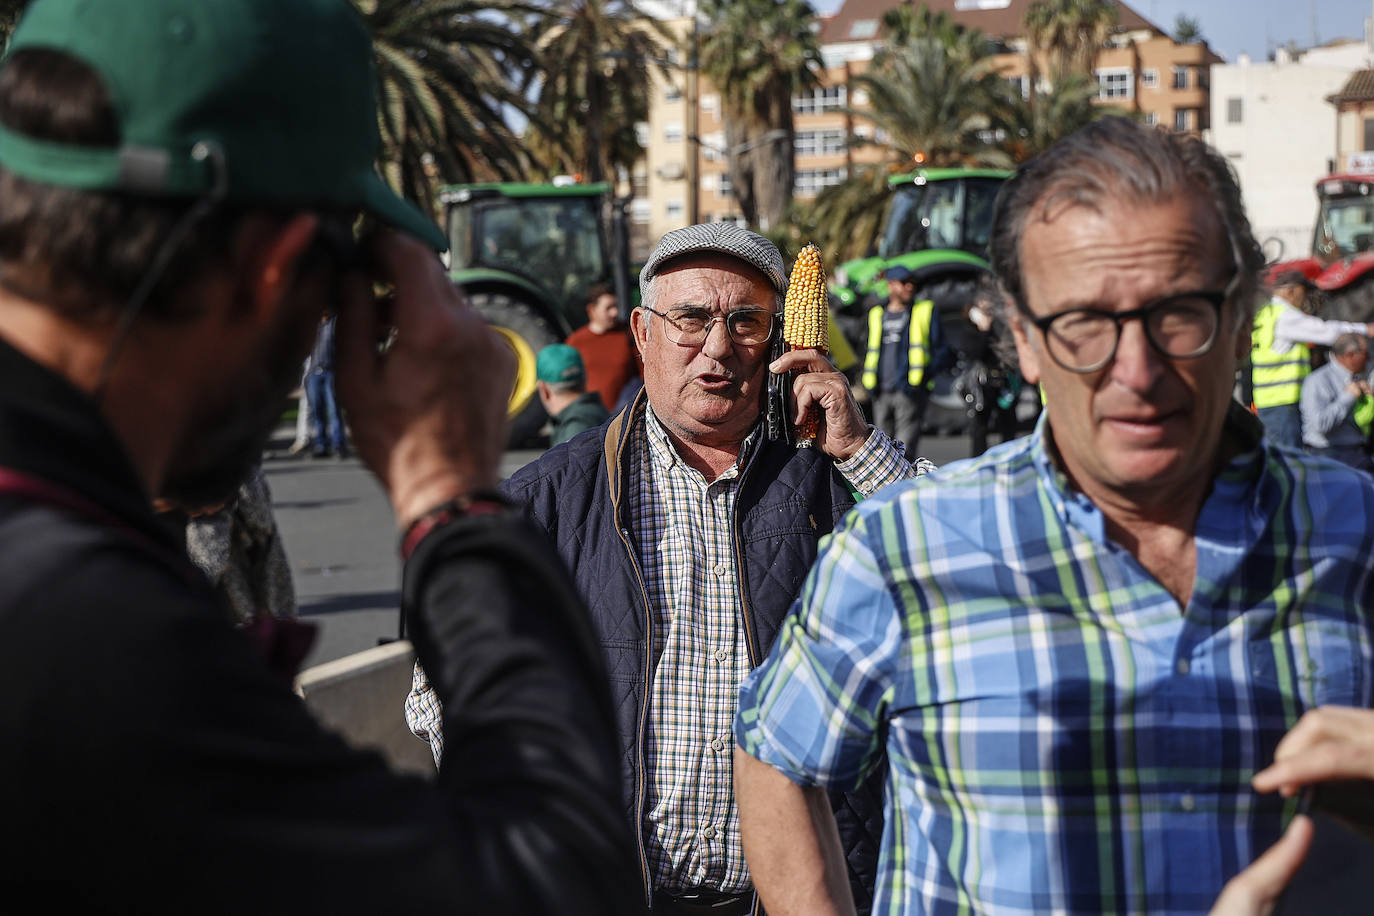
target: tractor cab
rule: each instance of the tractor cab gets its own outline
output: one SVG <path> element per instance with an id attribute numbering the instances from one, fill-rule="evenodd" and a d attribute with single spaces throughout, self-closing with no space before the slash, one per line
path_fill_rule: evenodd
<path id="1" fill-rule="evenodd" d="M 1332 175 L 1318 182 L 1319 213 L 1315 227 L 1312 248 L 1313 254 L 1326 263 L 1363 252 L 1374 250 L 1374 175 Z"/>
<path id="2" fill-rule="evenodd" d="M 954 175 L 944 174 L 955 170 L 932 170 L 909 177 L 909 183 L 896 184 L 890 210 L 878 248 L 878 255 L 885 260 L 904 253 L 933 249 L 956 250 L 986 259 L 994 202 L 1006 174 L 960 170 Z"/>

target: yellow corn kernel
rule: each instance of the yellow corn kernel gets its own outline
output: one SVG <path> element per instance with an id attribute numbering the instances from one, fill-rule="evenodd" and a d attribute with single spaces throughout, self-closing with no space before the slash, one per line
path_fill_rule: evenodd
<path id="1" fill-rule="evenodd" d="M 792 349 L 814 348 L 824 353 L 828 351 L 829 333 L 828 303 L 825 282 L 825 274 L 820 252 L 815 244 L 808 244 L 799 253 L 794 263 L 784 303 L 784 340 Z"/>

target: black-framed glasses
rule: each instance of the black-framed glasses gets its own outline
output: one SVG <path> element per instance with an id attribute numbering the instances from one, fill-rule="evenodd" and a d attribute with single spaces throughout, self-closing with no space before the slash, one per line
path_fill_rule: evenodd
<path id="1" fill-rule="evenodd" d="M 1091 309 L 1072 309 L 1042 317 L 1034 316 L 1024 304 L 1018 301 L 1018 308 L 1043 335 L 1049 354 L 1060 367 L 1072 372 L 1085 374 L 1099 371 L 1114 358 L 1119 343 L 1123 321 L 1141 319 L 1148 343 L 1161 355 L 1175 359 L 1199 358 L 1211 350 L 1219 337 L 1222 307 L 1235 291 L 1239 278 L 1237 272 L 1222 291 L 1198 291 L 1163 297 L 1134 310 L 1119 312 Z"/>
<path id="2" fill-rule="evenodd" d="M 663 319 L 667 335 L 674 343 L 684 346 L 699 346 L 705 343 L 715 322 L 723 322 L 731 341 L 742 346 L 756 346 L 766 343 L 771 337 L 775 315 L 773 311 L 761 308 L 748 308 L 732 311 L 723 316 L 713 315 L 705 308 L 691 307 L 675 308 L 666 313 L 660 312 L 647 306 L 639 306 L 645 310 Z"/>

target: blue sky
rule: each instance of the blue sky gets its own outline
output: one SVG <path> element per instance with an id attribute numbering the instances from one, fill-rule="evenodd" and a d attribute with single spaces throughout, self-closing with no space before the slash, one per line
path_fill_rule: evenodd
<path id="1" fill-rule="evenodd" d="M 1300 48 L 1311 45 L 1314 29 L 1319 44 L 1341 37 L 1363 38 L 1364 20 L 1374 14 L 1374 0 L 1190 0 L 1127 0 L 1127 5 L 1162 29 L 1170 32 L 1180 11 L 1199 20 L 1204 35 L 1213 49 L 1232 63 L 1239 53 L 1247 53 L 1256 59 L 1264 59 L 1271 48 L 1294 40 Z M 829 12 L 841 6 L 841 0 L 812 0 L 818 11 Z"/>

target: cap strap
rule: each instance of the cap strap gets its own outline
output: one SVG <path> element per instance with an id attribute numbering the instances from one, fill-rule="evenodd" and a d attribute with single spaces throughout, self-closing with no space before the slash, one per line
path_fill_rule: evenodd
<path id="1" fill-rule="evenodd" d="M 168 149 L 127 144 L 119 147 L 89 147 L 36 139 L 14 131 L 0 123 L 0 164 L 19 176 L 41 183 L 91 190 L 116 190 L 149 195 L 197 195 L 210 189 L 215 183 L 215 163 L 191 153 L 175 157 Z"/>

